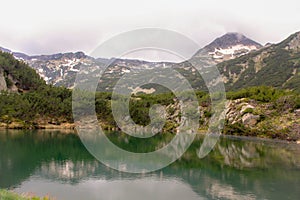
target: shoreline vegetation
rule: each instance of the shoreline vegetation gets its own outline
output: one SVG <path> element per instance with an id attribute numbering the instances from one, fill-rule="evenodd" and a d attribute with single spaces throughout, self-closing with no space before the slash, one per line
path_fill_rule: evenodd
<path id="1" fill-rule="evenodd" d="M 43 197 L 39 197 L 33 194 L 18 194 L 12 191 L 8 190 L 0 189 L 0 200 L 48 200 L 52 199 L 47 196 Z"/>
<path id="2" fill-rule="evenodd" d="M 49 130 L 58 129 L 67 129 L 71 130 L 75 129 L 75 124 L 73 123 L 62 123 L 58 125 L 52 124 L 41 124 L 29 125 L 24 122 L 16 121 L 18 122 L 4 123 L 0 123 L 0 130 L 3 129 L 45 129 Z"/>

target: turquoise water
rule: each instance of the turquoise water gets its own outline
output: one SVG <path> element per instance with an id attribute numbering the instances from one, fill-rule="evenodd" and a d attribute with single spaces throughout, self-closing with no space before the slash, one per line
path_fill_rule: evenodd
<path id="1" fill-rule="evenodd" d="M 235 138 L 229 137 L 221 138 L 211 153 L 203 159 L 199 159 L 196 155 L 196 150 L 201 144 L 202 138 L 198 137 L 190 148 L 179 161 L 159 171 L 146 174 L 134 174 L 124 173 L 108 168 L 97 161 L 86 150 L 77 136 L 73 134 L 68 134 L 57 131 L 0 131 L 0 188 L 11 189 L 19 193 L 33 193 L 41 196 L 48 195 L 60 200 L 79 199 L 96 199 L 111 200 L 120 199 L 124 200 L 147 199 L 181 200 L 208 199 L 300 199 L 300 145 L 283 142 L 245 138 Z M 161 147 L 170 140 L 171 136 L 157 137 L 147 142 L 129 137 L 120 133 L 109 133 L 109 139 L 123 148 L 138 152 L 145 152 L 153 150 L 153 146 Z"/>

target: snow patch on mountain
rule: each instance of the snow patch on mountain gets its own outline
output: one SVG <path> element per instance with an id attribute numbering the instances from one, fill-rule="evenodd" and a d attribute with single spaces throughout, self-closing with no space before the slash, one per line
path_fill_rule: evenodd
<path id="1" fill-rule="evenodd" d="M 253 45 L 247 46 L 240 44 L 239 45 L 235 45 L 227 48 L 215 48 L 213 52 L 209 52 L 209 56 L 210 55 L 215 59 L 222 59 L 226 58 L 229 59 L 233 59 L 239 56 L 245 55 L 246 54 L 254 50 L 255 50 L 259 49 L 257 47 Z"/>

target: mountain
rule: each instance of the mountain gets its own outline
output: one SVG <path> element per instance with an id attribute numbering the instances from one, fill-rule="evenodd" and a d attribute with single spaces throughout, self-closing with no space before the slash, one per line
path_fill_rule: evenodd
<path id="1" fill-rule="evenodd" d="M 78 52 L 74 53 L 63 53 L 51 55 L 31 56 L 26 62 L 37 71 L 47 84 L 52 84 L 56 86 L 64 86 L 69 88 L 73 87 L 77 73 L 81 67 L 88 68 L 93 71 L 96 66 L 104 66 L 109 63 L 112 62 L 109 67 L 104 72 L 100 81 L 99 90 L 104 91 L 111 91 L 113 86 L 120 77 L 127 73 L 140 71 L 144 69 L 154 68 L 162 65 L 162 64 L 153 62 L 149 62 L 137 60 L 117 59 L 113 61 L 108 59 L 99 58 L 95 59 L 86 55 L 82 52 Z"/>
<path id="2" fill-rule="evenodd" d="M 14 57 L 27 63 L 38 72 L 39 75 L 45 80 L 47 84 L 52 84 L 56 86 L 60 86 L 63 85 L 69 88 L 73 87 L 77 72 L 79 71 L 80 66 L 87 66 L 99 63 L 106 63 L 110 61 L 108 59 L 94 58 L 87 56 L 83 52 L 69 53 L 61 53 L 50 55 L 45 55 L 29 56 L 23 53 L 13 52 L 8 49 L 0 47 L 1 51 L 12 53 Z M 224 60 L 232 59 L 250 52 L 250 51 L 261 47 L 261 45 L 247 38 L 241 34 L 235 33 L 229 33 L 219 38 L 218 38 L 208 45 L 203 49 L 211 54 L 216 62 L 220 62 Z M 124 74 L 135 71 L 136 72 L 140 71 L 145 68 L 150 69 L 161 66 L 173 66 L 182 72 L 192 69 L 188 66 L 173 63 L 159 62 L 149 62 L 136 60 L 116 59 L 107 70 L 103 74 L 105 80 L 99 86 L 101 90 L 110 91 L 118 79 Z M 193 71 L 191 76 L 196 76 Z"/>
<path id="3" fill-rule="evenodd" d="M 81 65 L 87 65 L 96 61 L 94 58 L 89 57 L 82 52 L 70 53 L 72 52 L 66 53 L 60 53 L 49 55 L 38 55 L 30 56 L 26 54 L 18 52 L 13 52 L 8 49 L 0 47 L 1 52 L 6 52 L 11 54 L 17 59 L 26 63 L 31 67 L 36 70 L 37 73 L 44 79 L 47 84 L 52 84 L 56 86 L 60 86 L 63 85 L 67 87 L 73 87 L 76 75 Z"/>
<path id="4" fill-rule="evenodd" d="M 262 46 L 262 45 L 248 38 L 242 34 L 241 33 L 231 32 L 232 33 L 228 33 L 216 39 L 212 42 L 203 48 L 208 50 L 213 51 L 216 49 L 225 49 L 238 45 L 245 46 L 254 47 L 257 49 L 261 48 Z"/>
<path id="5" fill-rule="evenodd" d="M 213 60 L 217 65 L 225 84 L 227 90 L 235 90 L 246 87 L 264 85 L 280 88 L 290 89 L 299 91 L 300 79 L 299 65 L 300 61 L 300 34 L 299 32 L 290 36 L 290 37 L 278 44 L 270 44 L 263 46 L 256 42 L 239 33 L 228 33 L 218 38 L 197 52 L 194 57 L 200 56 L 204 53 L 208 56 L 212 56 Z M 12 52 L 15 57 L 27 63 L 38 72 L 41 77 L 49 84 L 57 86 L 63 85 L 69 88 L 73 87 L 76 76 L 80 66 L 88 67 L 94 65 L 99 65 L 111 62 L 109 59 L 93 58 L 86 55 L 82 52 L 70 53 L 62 53 L 50 55 L 31 56 L 21 53 Z M 130 73 L 137 73 L 144 69 L 154 69 L 158 67 L 171 67 L 175 69 L 185 77 L 190 83 L 194 89 L 203 90 L 207 89 L 200 75 L 188 61 L 180 63 L 154 62 L 149 62 L 138 60 L 116 59 L 105 71 L 99 83 L 98 89 L 102 91 L 111 91 L 116 82 L 125 74 Z M 157 86 L 150 85 L 142 87 L 151 91 L 161 90 Z M 132 91 L 137 91 L 141 88 L 132 88 Z M 9 49 L 1 49 L 7 52 L 11 52 Z"/>
<path id="6" fill-rule="evenodd" d="M 81 65 L 87 65 L 95 61 L 93 58 L 89 57 L 82 52 L 78 52 L 74 53 L 61 53 L 50 55 L 31 56 L 25 61 L 38 72 L 41 77 L 45 80 L 47 84 L 52 84 L 56 86 L 61 86 L 63 85 L 70 88 L 74 85 L 75 78 L 78 71 Z"/>
<path id="7" fill-rule="evenodd" d="M 23 53 L 19 52 L 12 52 L 11 50 L 1 47 L 0 46 L 0 51 L 13 54 L 16 59 L 21 60 L 27 60 L 31 57 Z"/>
<path id="8" fill-rule="evenodd" d="M 206 52 L 218 63 L 236 58 L 249 53 L 249 52 L 260 49 L 262 45 L 248 38 L 242 34 L 238 33 L 228 33 L 216 39 L 212 42 L 196 53 L 196 56 L 202 52 Z"/>
<path id="9" fill-rule="evenodd" d="M 13 52 L 5 48 L 1 48 L 0 50 L 10 53 L 17 59 L 26 62 L 30 66 L 45 80 L 47 84 L 51 84 L 55 86 L 64 86 L 69 88 L 73 88 L 75 80 L 77 73 L 81 67 L 85 67 L 93 70 L 92 66 L 104 66 L 110 63 L 110 65 L 104 72 L 100 81 L 99 90 L 104 91 L 111 91 L 114 85 L 120 77 L 127 73 L 134 72 L 138 72 L 144 69 L 152 69 L 166 65 L 173 65 L 173 63 L 159 62 L 149 62 L 140 60 L 126 59 L 114 59 L 114 60 L 102 58 L 93 58 L 86 55 L 82 52 L 78 52 L 74 53 L 71 52 L 67 53 L 61 53 L 50 55 L 41 55 L 29 56 L 25 54 Z"/>
<path id="10" fill-rule="evenodd" d="M 230 45 L 235 45 L 238 41 L 245 45 L 255 46 L 260 49 L 252 50 L 245 54 L 240 55 L 235 58 L 218 62 L 218 60 L 214 59 L 216 63 L 225 85 L 227 91 L 238 90 L 242 88 L 256 86 L 263 86 L 261 85 L 276 87 L 274 88 L 289 89 L 295 91 L 300 92 L 300 32 L 298 32 L 293 34 L 283 41 L 277 44 L 269 44 L 262 47 L 243 36 L 237 37 L 240 34 L 228 34 L 217 39 L 210 44 L 199 50 L 195 57 L 207 54 L 213 49 L 217 49 L 216 46 L 221 46 L 226 49 Z M 205 83 L 199 74 L 197 74 L 189 62 L 185 62 L 180 65 L 182 66 L 176 65 L 176 69 L 188 79 L 191 84 L 195 89 L 206 90 Z M 235 40 L 231 38 L 240 38 L 239 40 Z"/>
<path id="11" fill-rule="evenodd" d="M 217 64 L 228 90 L 233 90 L 245 87 L 264 85 L 300 91 L 300 32 L 297 32 L 278 44 L 273 44 L 260 49 L 232 60 L 227 61 Z"/>

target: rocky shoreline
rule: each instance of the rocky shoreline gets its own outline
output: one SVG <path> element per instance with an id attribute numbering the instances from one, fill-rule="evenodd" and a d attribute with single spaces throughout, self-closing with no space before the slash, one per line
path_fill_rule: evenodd
<path id="1" fill-rule="evenodd" d="M 289 98 L 286 97 L 274 103 L 263 103 L 252 99 L 244 98 L 233 100 L 228 100 L 226 106 L 225 124 L 223 130 L 223 135 L 245 136 L 249 136 L 261 138 L 277 139 L 281 140 L 297 142 L 300 143 L 300 109 L 295 109 L 289 106 Z M 43 129 L 74 130 L 76 124 L 63 119 L 42 118 L 33 122 L 28 122 L 19 120 L 14 121 L 14 120 L 4 123 L 0 123 L 0 129 Z M 166 107 L 167 113 L 166 128 L 163 129 L 163 132 L 176 132 L 180 119 L 179 104 L 175 102 L 176 103 L 171 104 Z M 199 133 L 206 131 L 209 125 L 209 120 L 212 115 L 210 105 L 200 105 L 199 109 L 201 114 Z M 107 123 L 103 122 L 99 125 L 105 130 L 112 131 L 119 131 L 119 129 Z"/>
<path id="2" fill-rule="evenodd" d="M 71 129 L 69 130 L 75 129 L 75 124 L 73 123 L 63 123 L 55 125 L 56 124 L 27 124 L 23 122 L 12 122 L 10 123 L 0 123 L 0 129 Z"/>
<path id="3" fill-rule="evenodd" d="M 289 105 L 289 101 L 288 97 L 285 97 L 274 103 L 263 103 L 253 100 L 245 98 L 243 99 L 232 100 L 228 102 L 226 115 L 225 132 L 228 131 L 228 134 L 231 135 L 230 128 L 232 128 L 232 131 L 239 130 L 247 133 L 244 135 L 251 135 L 261 137 L 274 138 L 291 141 L 300 141 L 300 109 L 294 109 Z"/>

